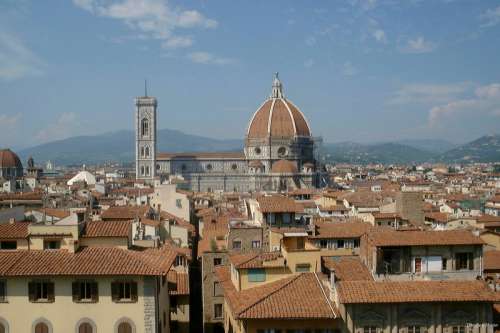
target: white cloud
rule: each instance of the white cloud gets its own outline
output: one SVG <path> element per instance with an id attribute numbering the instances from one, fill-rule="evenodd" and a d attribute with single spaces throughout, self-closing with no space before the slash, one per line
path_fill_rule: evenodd
<path id="1" fill-rule="evenodd" d="M 428 53 L 434 51 L 438 44 L 425 40 L 425 38 L 421 36 L 420 36 L 414 39 L 409 39 L 406 44 L 400 49 L 404 53 L 411 53 L 415 54 Z"/>
<path id="2" fill-rule="evenodd" d="M 95 15 L 105 17 L 111 18 L 122 21 L 134 31 L 139 33 L 146 37 L 163 40 L 162 44 L 168 48 L 185 47 L 191 46 L 193 42 L 192 38 L 188 37 L 176 36 L 175 32 L 180 29 L 190 29 L 194 28 L 207 29 L 212 29 L 217 27 L 218 23 L 216 20 L 205 17 L 203 14 L 195 10 L 185 10 L 177 8 L 171 8 L 165 0 L 115 0 L 111 1 L 99 0 L 72 0 L 75 5 Z"/>
<path id="3" fill-rule="evenodd" d="M 304 67 L 309 68 L 311 68 L 315 63 L 315 61 L 314 60 L 310 58 L 311 59 L 307 59 L 304 63 Z"/>
<path id="4" fill-rule="evenodd" d="M 59 115 L 58 119 L 54 122 L 50 123 L 47 127 L 40 130 L 34 137 L 40 142 L 45 142 L 62 139 L 72 136 L 79 133 L 81 129 L 77 113 L 71 112 L 66 112 Z"/>
<path id="5" fill-rule="evenodd" d="M 350 61 L 348 61 L 344 63 L 341 70 L 341 73 L 346 76 L 352 76 L 357 75 L 359 71 L 358 70 Z"/>
<path id="6" fill-rule="evenodd" d="M 188 59 L 195 63 L 204 64 L 226 65 L 234 63 L 234 59 L 219 57 L 213 54 L 206 52 L 193 52 L 189 54 L 188 55 Z"/>
<path id="7" fill-rule="evenodd" d="M 377 29 L 372 32 L 372 36 L 374 37 L 377 42 L 386 43 L 387 41 L 386 35 L 384 30 L 380 29 Z"/>
<path id="8" fill-rule="evenodd" d="M 163 44 L 162 42 L 162 47 L 170 49 L 183 48 L 189 47 L 193 45 L 193 40 L 191 37 L 177 36 L 166 40 Z"/>
<path id="9" fill-rule="evenodd" d="M 5 147 L 18 144 L 22 139 L 18 137 L 22 132 L 19 128 L 21 113 L 11 115 L 5 114 L 0 114 L 0 140 L 2 146 Z"/>
<path id="10" fill-rule="evenodd" d="M 477 117 L 492 116 L 500 116 L 499 108 L 500 102 L 500 83 L 494 83 L 489 85 L 477 87 L 474 91 L 473 97 L 469 98 L 457 99 L 443 105 L 432 107 L 429 111 L 428 119 L 430 127 L 437 125 L 441 120 L 446 119 L 452 116 L 456 117 L 460 115 L 469 114 L 473 114 Z"/>
<path id="11" fill-rule="evenodd" d="M 315 45 L 317 41 L 315 37 L 314 36 L 311 36 L 307 37 L 305 41 L 306 45 L 310 46 L 314 46 Z"/>
<path id="12" fill-rule="evenodd" d="M 446 103 L 451 101 L 459 97 L 469 89 L 472 85 L 468 82 L 460 82 L 462 83 L 448 84 L 411 84 L 405 85 L 395 92 L 392 97 L 388 100 L 387 104 L 392 105 L 400 105 L 419 104 L 428 105 Z"/>
<path id="13" fill-rule="evenodd" d="M 485 11 L 485 12 L 480 15 L 480 18 L 483 22 L 481 26 L 482 27 L 492 27 L 498 25 L 500 22 L 500 6 L 497 7 L 493 9 L 489 9 Z"/>
<path id="14" fill-rule="evenodd" d="M 44 73 L 45 63 L 26 46 L 23 41 L 13 35 L 0 31 L 0 79 L 9 80 L 22 78 L 27 76 L 40 75 Z"/>

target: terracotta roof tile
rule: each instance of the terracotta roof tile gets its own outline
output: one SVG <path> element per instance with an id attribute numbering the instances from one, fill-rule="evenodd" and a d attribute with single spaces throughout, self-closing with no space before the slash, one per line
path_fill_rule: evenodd
<path id="1" fill-rule="evenodd" d="M 252 253 L 238 254 L 234 254 L 228 257 L 230 261 L 236 268 L 243 268 L 245 269 L 250 268 L 254 268 L 271 267 L 263 264 L 266 262 L 273 261 L 279 258 L 282 258 L 281 252 L 267 252 L 265 253 Z M 283 266 L 282 264 L 278 266 Z"/>
<path id="2" fill-rule="evenodd" d="M 369 242 L 376 246 L 413 246 L 436 245 L 481 245 L 485 243 L 480 237 L 473 235 L 471 231 L 459 230 L 435 231 L 402 231 L 385 230 L 381 231 L 369 232 Z"/>
<path id="3" fill-rule="evenodd" d="M 337 290 L 339 294 L 339 299 L 341 303 L 392 303 L 415 302 L 440 302 L 483 301 L 492 302 L 500 300 L 500 294 L 496 294 L 482 281 L 376 281 L 340 281 L 337 285 Z"/>
<path id="4" fill-rule="evenodd" d="M 91 237 L 128 237 L 131 232 L 131 221 L 90 221 L 86 223 L 84 231 L 82 237 L 86 238 Z"/>
<path id="5" fill-rule="evenodd" d="M 172 277 L 174 281 L 172 281 L 175 289 L 169 290 L 169 294 L 172 295 L 188 295 L 190 294 L 189 283 L 189 277 L 188 273 L 184 272 L 179 272 L 173 271 L 171 270 L 168 274 L 169 278 L 169 282 Z"/>
<path id="6" fill-rule="evenodd" d="M 166 275 L 176 257 L 175 252 L 164 249 L 148 249 L 141 251 L 127 250 L 110 247 L 84 247 L 74 254 L 64 250 L 34 250 L 26 251 L 22 250 L 7 252 L 0 252 L 0 264 L 2 276 L 42 276 L 67 275 Z"/>
<path id="7" fill-rule="evenodd" d="M 141 206 L 113 206 L 102 212 L 101 217 L 103 219 L 112 219 L 110 220 L 124 219 L 132 220 L 137 216 L 141 217 L 145 215 L 151 208 L 146 205 Z"/>
<path id="8" fill-rule="evenodd" d="M 0 239 L 15 239 L 26 238 L 28 235 L 28 226 L 31 224 L 28 222 L 16 222 L 12 223 L 1 223 L 0 226 Z"/>
<path id="9" fill-rule="evenodd" d="M 329 269 L 335 271 L 336 278 L 340 281 L 357 281 L 362 280 L 369 281 L 373 280 L 373 278 L 367 267 L 362 263 L 359 257 L 349 256 L 343 256 L 345 257 L 328 258 L 324 258 L 324 266 Z"/>
<path id="10" fill-rule="evenodd" d="M 315 222 L 316 232 L 315 236 L 310 237 L 319 239 L 324 238 L 358 238 L 360 237 L 371 229 L 373 229 L 371 225 L 365 222 Z"/>
<path id="11" fill-rule="evenodd" d="M 303 211 L 303 207 L 301 205 L 297 205 L 295 201 L 291 198 L 275 195 L 271 196 L 261 196 L 257 198 L 261 212 L 266 213 L 292 212 L 299 212 Z"/>
<path id="12" fill-rule="evenodd" d="M 221 282 L 224 290 L 224 296 L 236 318 L 243 319 L 333 319 L 337 316 L 337 311 L 327 297 L 327 293 L 324 289 L 315 273 L 305 273 L 292 275 L 276 281 L 238 292 L 234 287 L 230 278 L 228 267 L 217 267 L 216 272 L 217 276 Z"/>

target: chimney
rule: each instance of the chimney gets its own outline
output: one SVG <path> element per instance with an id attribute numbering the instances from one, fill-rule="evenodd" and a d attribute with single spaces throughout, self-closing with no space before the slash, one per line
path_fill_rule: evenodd
<path id="1" fill-rule="evenodd" d="M 14 224 L 15 222 L 15 218 L 9 218 L 9 224 Z"/>

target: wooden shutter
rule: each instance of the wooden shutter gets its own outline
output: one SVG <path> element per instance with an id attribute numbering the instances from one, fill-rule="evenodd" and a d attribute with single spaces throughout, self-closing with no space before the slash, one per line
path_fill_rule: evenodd
<path id="1" fill-rule="evenodd" d="M 91 292 L 91 296 L 92 302 L 98 302 L 99 297 L 98 294 L 98 283 L 94 281 L 90 283 Z"/>
<path id="2" fill-rule="evenodd" d="M 72 294 L 73 300 L 74 302 L 78 302 L 81 300 L 80 297 L 80 282 L 75 281 L 75 282 L 72 283 Z"/>
<path id="3" fill-rule="evenodd" d="M 48 301 L 50 302 L 54 302 L 55 300 L 55 296 L 54 283 L 52 282 L 47 282 L 47 293 Z"/>
<path id="4" fill-rule="evenodd" d="M 119 301 L 119 283 L 117 282 L 112 282 L 111 284 L 112 300 L 115 302 Z"/>
<path id="5" fill-rule="evenodd" d="M 138 297 L 137 282 L 133 281 L 131 283 L 130 281 L 131 298 L 131 299 L 133 302 L 137 302 Z"/>
<path id="6" fill-rule="evenodd" d="M 34 282 L 30 282 L 28 283 L 28 287 L 29 301 L 31 302 L 35 302 L 36 300 L 36 283 Z"/>

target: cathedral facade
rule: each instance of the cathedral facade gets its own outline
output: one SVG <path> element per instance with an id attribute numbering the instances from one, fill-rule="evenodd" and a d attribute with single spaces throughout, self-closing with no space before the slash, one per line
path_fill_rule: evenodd
<path id="1" fill-rule="evenodd" d="M 242 152 L 157 153 L 156 148 L 156 122 L 157 102 L 155 98 L 146 96 L 136 98 L 136 179 L 151 181 L 158 177 L 176 176 L 183 179 L 191 190 L 203 192 L 218 191 L 240 192 L 255 191 L 282 191 L 320 186 L 321 172 L 315 157 L 315 141 L 311 133 L 310 127 L 303 113 L 289 100 L 284 96 L 282 84 L 276 73 L 273 83 L 271 95 L 258 109 L 253 115 L 249 123 L 245 138 L 245 146 Z"/>

